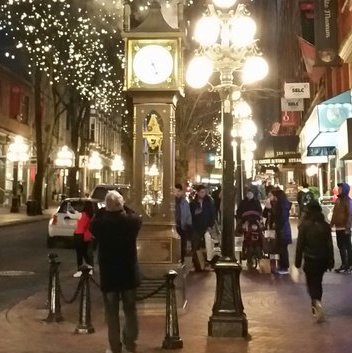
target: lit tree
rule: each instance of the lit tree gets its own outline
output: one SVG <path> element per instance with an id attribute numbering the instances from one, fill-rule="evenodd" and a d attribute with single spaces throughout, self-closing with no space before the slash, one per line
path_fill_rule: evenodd
<path id="1" fill-rule="evenodd" d="M 8 0 L 1 3 L 0 28 L 8 35 L 13 37 L 17 44 L 17 48 L 25 50 L 30 59 L 29 70 L 33 74 L 35 93 L 35 120 L 37 163 L 37 172 L 33 192 L 34 197 L 40 204 L 46 163 L 52 144 L 52 133 L 56 123 L 63 110 L 67 110 L 72 124 L 72 148 L 77 152 L 79 137 L 84 122 L 89 115 L 91 106 L 107 114 L 118 111 L 124 113 L 124 98 L 122 94 L 121 65 L 123 58 L 123 49 L 118 30 L 108 22 L 114 19 L 99 8 L 99 2 L 75 0 Z M 50 120 L 48 116 L 41 117 L 42 111 L 41 105 L 43 85 L 47 80 L 51 86 L 52 100 L 55 108 L 54 121 Z"/>
<path id="2" fill-rule="evenodd" d="M 176 181 L 181 182 L 185 181 L 188 175 L 188 164 L 189 159 L 188 152 L 191 150 L 198 150 L 200 145 L 203 151 L 211 152 L 215 153 L 219 152 L 221 138 L 217 128 L 221 121 L 220 106 L 220 100 L 214 99 L 214 93 L 205 91 L 198 93 L 187 91 L 185 97 L 181 97 L 177 105 L 176 114 Z"/>

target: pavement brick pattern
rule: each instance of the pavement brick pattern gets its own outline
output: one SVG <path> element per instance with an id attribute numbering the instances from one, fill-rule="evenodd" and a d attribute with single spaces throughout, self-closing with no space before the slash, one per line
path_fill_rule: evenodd
<path id="1" fill-rule="evenodd" d="M 350 298 L 352 287 L 352 276 L 328 273 L 325 278 L 325 291 L 324 302 L 327 312 L 327 322 L 319 325 L 312 320 L 309 302 L 305 287 L 303 274 L 292 268 L 291 275 L 281 277 L 242 271 L 242 294 L 249 323 L 250 338 L 248 340 L 236 339 L 207 338 L 207 324 L 214 298 L 215 284 L 215 277 L 213 272 L 197 274 L 191 273 L 188 278 L 188 305 L 186 311 L 180 315 L 180 333 L 185 345 L 182 352 L 189 353 L 314 353 L 351 353 L 352 336 L 349 331 L 352 315 L 352 305 Z M 103 306 L 99 292 L 93 287 L 93 307 L 92 318 L 96 333 L 87 336 L 73 335 L 78 317 L 78 302 L 68 306 L 63 304 L 64 323 L 46 324 L 41 321 L 48 315 L 45 307 L 46 293 L 41 292 L 21 302 L 7 311 L 2 312 L 0 318 L 0 353 L 104 353 L 106 348 L 106 329 L 104 323 Z M 140 318 L 140 333 L 138 353 L 153 353 L 163 351 L 159 348 L 164 337 L 164 317 L 143 315 Z M 74 290 L 75 280 L 66 278 L 63 282 L 63 288 L 67 296 Z"/>

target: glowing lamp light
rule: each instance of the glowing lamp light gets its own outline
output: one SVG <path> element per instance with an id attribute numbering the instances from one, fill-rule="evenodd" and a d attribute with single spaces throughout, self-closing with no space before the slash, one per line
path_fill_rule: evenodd
<path id="1" fill-rule="evenodd" d="M 254 20 L 248 16 L 241 16 L 233 19 L 230 24 L 231 26 L 230 30 L 231 40 L 233 44 L 237 47 L 243 47 L 247 46 L 253 42 L 257 27 Z"/>
<path id="2" fill-rule="evenodd" d="M 314 177 L 312 176 L 317 175 L 319 170 L 317 166 L 316 165 L 312 165 L 308 167 L 307 166 L 306 173 L 308 177 Z"/>
<path id="3" fill-rule="evenodd" d="M 124 163 L 120 155 L 115 155 L 112 161 L 111 168 L 112 171 L 123 172 L 125 169 Z"/>
<path id="4" fill-rule="evenodd" d="M 207 83 L 213 71 L 213 65 L 211 61 L 208 57 L 204 56 L 197 56 L 192 59 L 188 66 L 186 73 L 186 80 L 190 87 L 198 89 L 204 87 Z"/>
<path id="5" fill-rule="evenodd" d="M 256 141 L 251 140 L 247 140 L 249 141 L 246 141 L 245 147 L 247 151 L 254 152 L 256 150 L 257 146 L 258 145 L 254 142 Z"/>
<path id="6" fill-rule="evenodd" d="M 244 139 L 250 139 L 254 137 L 256 135 L 257 131 L 257 127 L 255 123 L 251 119 L 247 119 L 243 121 L 242 121 L 240 125 L 239 131 L 239 135 Z"/>
<path id="7" fill-rule="evenodd" d="M 14 137 L 14 141 L 9 145 L 7 155 L 7 159 L 13 162 L 24 162 L 28 161 L 29 157 L 29 148 L 28 144 L 26 144 L 22 136 L 18 135 Z"/>
<path id="8" fill-rule="evenodd" d="M 244 118 L 249 117 L 252 115 L 252 110 L 250 106 L 246 101 L 242 100 L 240 100 L 234 105 L 233 114 L 234 118 L 236 119 L 240 119 Z"/>
<path id="9" fill-rule="evenodd" d="M 207 17 L 202 17 L 197 23 L 195 29 L 195 33 L 194 33 L 196 41 L 202 45 L 203 46 L 210 46 L 216 43 L 217 40 L 219 36 L 220 30 L 220 25 L 219 21 L 216 17 L 212 16 L 205 16 Z"/>
<path id="10" fill-rule="evenodd" d="M 88 162 L 88 169 L 93 170 L 101 170 L 103 167 L 102 161 L 101 157 L 99 153 L 95 151 L 93 151 L 90 156 Z"/>
<path id="11" fill-rule="evenodd" d="M 264 58 L 263 58 L 259 56 L 248 57 L 243 67 L 242 80 L 245 84 L 250 84 L 255 82 L 261 80 L 266 77 L 269 71 L 269 68 L 267 63 Z"/>
<path id="12" fill-rule="evenodd" d="M 217 7 L 224 9 L 227 9 L 232 7 L 236 4 L 237 0 L 213 0 L 213 4 Z"/>

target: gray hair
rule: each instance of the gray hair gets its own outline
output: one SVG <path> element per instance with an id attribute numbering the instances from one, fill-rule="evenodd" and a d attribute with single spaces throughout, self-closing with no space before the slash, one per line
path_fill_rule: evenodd
<path id="1" fill-rule="evenodd" d="M 112 190 L 107 192 L 105 199 L 106 209 L 108 211 L 116 211 L 123 210 L 124 203 L 124 199 L 122 195 L 118 192 L 116 190 Z"/>

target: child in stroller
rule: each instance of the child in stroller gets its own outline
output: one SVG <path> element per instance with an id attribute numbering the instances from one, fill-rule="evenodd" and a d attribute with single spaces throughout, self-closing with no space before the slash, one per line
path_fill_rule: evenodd
<path id="1" fill-rule="evenodd" d="M 261 213 L 254 211 L 248 211 L 243 213 L 237 225 L 236 230 L 237 236 L 243 236 L 244 242 L 243 240 L 242 259 L 247 259 L 247 269 L 255 269 L 258 265 L 259 261 L 263 256 L 263 250 L 264 228 L 262 221 Z"/>

